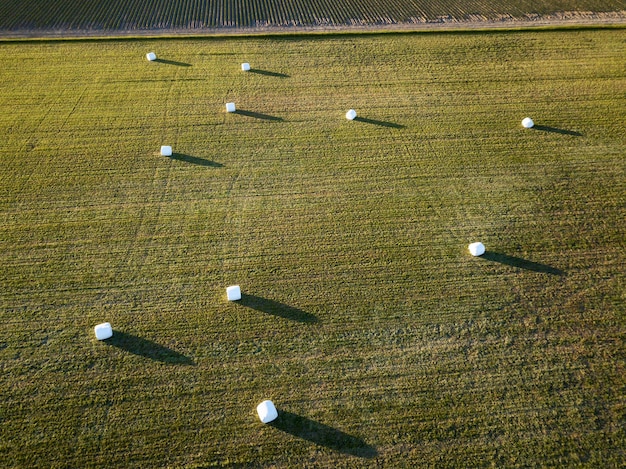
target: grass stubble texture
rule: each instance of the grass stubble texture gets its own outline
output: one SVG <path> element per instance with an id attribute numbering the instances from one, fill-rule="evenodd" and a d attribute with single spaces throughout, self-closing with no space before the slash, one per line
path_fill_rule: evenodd
<path id="1" fill-rule="evenodd" d="M 5 43 L 0 46 L 0 252 L 2 267 L 0 275 L 0 462 L 3 467 L 202 467 L 248 465 L 283 467 L 413 467 L 556 466 L 615 467 L 625 464 L 625 264 L 626 32 L 622 30 L 225 39 Z M 261 425 L 254 406 L 269 397 L 283 414 L 275 425 Z M 109 320 L 117 332 L 114 341 L 96 342 L 92 326 Z M 225 301 L 225 286 L 239 283 L 246 295 L 240 304 Z M 468 256 L 467 244 L 480 239 L 488 249 L 484 259 Z M 525 131 L 519 122 L 532 116 L 538 128 Z M 232 100 L 242 112 L 227 115 L 223 104 Z M 173 145 L 173 158 L 159 156 L 160 145 Z M 147 63 L 145 53 L 153 49 L 163 62 Z M 346 121 L 344 113 L 355 108 L 361 120 Z M 251 63 L 252 72 L 240 72 L 243 61 Z"/>

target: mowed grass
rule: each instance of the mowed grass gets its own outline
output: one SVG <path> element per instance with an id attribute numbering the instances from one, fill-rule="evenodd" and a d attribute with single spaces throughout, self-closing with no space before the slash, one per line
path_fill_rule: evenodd
<path id="1" fill-rule="evenodd" d="M 0 322 L 0 462 L 3 467 L 351 467 L 620 466 L 626 462 L 626 321 L 625 317 L 626 179 L 626 29 L 608 30 L 266 38 L 0 43 Z M 262 425 L 254 410 L 263 399 L 272 399 L 282 414 L 276 425 Z M 92 327 L 108 320 L 116 331 L 113 342 L 96 342 Z M 485 258 L 471 258 L 466 245 L 481 240 L 489 250 Z M 226 302 L 225 287 L 241 284 L 244 302 Z M 530 115 L 539 128 L 525 131 L 519 123 Z M 343 115 L 353 107 L 363 120 L 348 122 Z M 174 158 L 159 156 L 160 145 L 172 145 Z M 232 100 L 243 113 L 227 114 L 223 105 Z M 148 51 L 155 51 L 163 62 L 146 62 Z M 240 63 L 250 62 L 253 72 L 241 72 Z"/>

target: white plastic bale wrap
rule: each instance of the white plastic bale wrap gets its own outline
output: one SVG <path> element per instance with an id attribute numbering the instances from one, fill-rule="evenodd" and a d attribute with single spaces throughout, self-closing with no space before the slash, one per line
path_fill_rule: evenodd
<path id="1" fill-rule="evenodd" d="M 534 126 L 534 122 L 533 121 L 530 117 L 527 117 L 522 120 L 522 126 L 525 128 L 531 128 Z"/>
<path id="2" fill-rule="evenodd" d="M 156 60 L 157 57 L 155 53 L 153 52 L 149 52 L 146 56 L 146 57 L 148 61 L 152 61 Z"/>
<path id="3" fill-rule="evenodd" d="M 266 424 L 274 420 L 278 417 L 278 412 L 273 402 L 269 400 L 262 401 L 257 407 L 257 412 L 260 419 L 262 423 Z"/>
<path id="4" fill-rule="evenodd" d="M 248 63 L 242 63 L 241 67 L 243 71 L 249 71 L 250 69 L 250 64 Z"/>
<path id="5" fill-rule="evenodd" d="M 98 340 L 105 340 L 111 337 L 112 337 L 113 333 L 112 327 L 110 323 L 106 322 L 107 323 L 102 323 L 95 326 L 94 329 L 95 335 Z"/>
<path id="6" fill-rule="evenodd" d="M 350 109 L 346 114 L 346 118 L 349 120 L 354 120 L 357 116 L 357 114 L 355 110 L 354 109 Z"/>
<path id="7" fill-rule="evenodd" d="M 231 102 L 230 103 L 226 103 L 226 111 L 230 113 L 232 113 L 236 111 L 236 108 L 235 103 Z"/>
<path id="8" fill-rule="evenodd" d="M 236 285 L 232 286 L 227 287 L 226 291 L 227 295 L 227 299 L 230 301 L 236 301 L 240 300 L 242 296 L 240 286 Z"/>
<path id="9" fill-rule="evenodd" d="M 160 151 L 162 156 L 172 156 L 172 147 L 170 146 L 161 146 L 161 150 Z"/>
<path id="10" fill-rule="evenodd" d="M 485 252 L 485 246 L 480 242 L 474 242 L 469 245 L 469 252 L 470 252 L 472 256 L 480 256 L 484 254 Z"/>

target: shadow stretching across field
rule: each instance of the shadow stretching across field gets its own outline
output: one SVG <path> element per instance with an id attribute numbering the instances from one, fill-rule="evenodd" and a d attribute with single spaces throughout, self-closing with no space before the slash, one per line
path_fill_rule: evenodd
<path id="1" fill-rule="evenodd" d="M 144 78 L 140 79 L 135 79 L 117 80 L 113 80 L 106 83 L 137 83 L 158 82 L 166 82 L 171 83 L 171 78 L 163 78 L 147 79 Z M 205 78 L 177 78 L 176 81 L 179 82 L 206 81 Z"/>
<path id="2" fill-rule="evenodd" d="M 165 59 L 158 58 L 153 61 L 156 62 L 171 65 L 185 67 L 191 67 L 192 65 L 193 64 L 182 62 Z"/>
<path id="3" fill-rule="evenodd" d="M 366 123 L 379 126 L 398 129 L 402 129 L 406 126 L 399 124 L 387 121 L 383 121 L 371 119 L 370 118 L 360 117 L 356 116 L 353 121 L 356 121 Z"/>
<path id="4" fill-rule="evenodd" d="M 284 432 L 309 441 L 315 444 L 329 448 L 342 453 L 364 458 L 372 458 L 376 457 L 378 453 L 376 448 L 366 443 L 363 439 L 353 436 L 324 424 L 283 410 L 279 410 L 279 416 L 273 421 L 268 424 Z"/>
<path id="5" fill-rule="evenodd" d="M 223 164 L 219 163 L 209 160 L 198 157 L 193 156 L 179 153 L 174 153 L 169 157 L 172 159 L 184 162 L 201 166 L 210 167 L 223 167 Z"/>
<path id="6" fill-rule="evenodd" d="M 283 119 L 279 117 L 269 115 L 251 111 L 243 110 L 237 110 L 233 113 L 240 115 L 255 118 L 264 120 L 280 122 L 284 120 Z"/>
<path id="7" fill-rule="evenodd" d="M 245 306 L 255 310 L 281 317 L 290 320 L 306 323 L 313 323 L 318 322 L 318 318 L 314 315 L 297 308 L 269 299 L 253 295 L 246 294 L 242 294 L 242 298 L 238 302 Z"/>
<path id="8" fill-rule="evenodd" d="M 549 265 L 534 262 L 521 258 L 491 251 L 486 251 L 481 257 L 488 260 L 515 267 L 536 272 L 561 276 L 566 275 L 564 271 Z"/>
<path id="9" fill-rule="evenodd" d="M 252 68 L 248 71 L 251 73 L 267 76 L 275 77 L 280 78 L 287 78 L 291 77 L 287 74 L 265 70 Z"/>
<path id="10" fill-rule="evenodd" d="M 579 132 L 547 126 L 541 125 L 535 125 L 534 124 L 533 129 L 552 133 L 556 133 L 564 135 L 577 136 L 582 136 L 583 134 Z"/>
<path id="11" fill-rule="evenodd" d="M 104 341 L 107 344 L 118 348 L 127 352 L 153 360 L 159 361 L 170 364 L 187 365 L 195 365 L 195 363 L 188 357 L 167 347 L 152 341 L 135 335 L 120 331 L 114 330 L 112 337 Z"/>

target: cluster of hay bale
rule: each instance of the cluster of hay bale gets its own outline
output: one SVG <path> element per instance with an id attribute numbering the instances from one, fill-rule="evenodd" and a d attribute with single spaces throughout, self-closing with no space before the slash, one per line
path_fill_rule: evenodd
<path id="1" fill-rule="evenodd" d="M 534 127 L 534 121 L 529 117 L 527 117 L 522 120 L 522 126 L 525 128 L 530 128 Z M 346 119 L 351 121 L 355 120 L 357 116 L 357 112 L 353 109 L 349 109 L 346 113 Z M 231 113 L 236 112 L 236 108 L 235 103 L 231 102 L 226 103 L 226 112 Z M 157 56 L 154 52 L 150 52 L 146 54 L 147 61 L 153 61 L 157 60 Z M 246 62 L 241 63 L 241 70 L 246 72 L 251 70 L 250 63 Z"/>
<path id="2" fill-rule="evenodd" d="M 278 412 L 274 404 L 271 400 L 265 400 L 256 407 L 258 417 L 262 423 L 266 424 L 271 422 L 278 418 Z M 103 323 L 95 326 L 95 333 L 97 340 L 105 340 L 112 337 L 113 331 L 110 323 Z M 226 299 L 231 302 L 238 301 L 242 299 L 241 289 L 239 285 L 231 285 L 226 288 Z M 468 245 L 469 253 L 473 256 L 478 257 L 483 255 L 486 251 L 485 246 L 480 242 L 474 242 Z M 522 127 L 528 129 L 533 128 L 535 124 L 533 120 L 529 117 L 525 117 L 521 122 Z M 357 117 L 357 112 L 353 109 L 349 109 L 345 115 L 346 119 L 353 122 Z M 161 156 L 172 156 L 172 146 L 161 146 Z M 229 102 L 225 104 L 227 114 L 236 112 L 236 106 L 234 102 Z M 154 52 L 150 52 L 146 55 L 147 61 L 154 61 L 158 59 Z M 247 72 L 251 70 L 250 63 L 245 62 L 241 64 L 241 70 Z"/>

